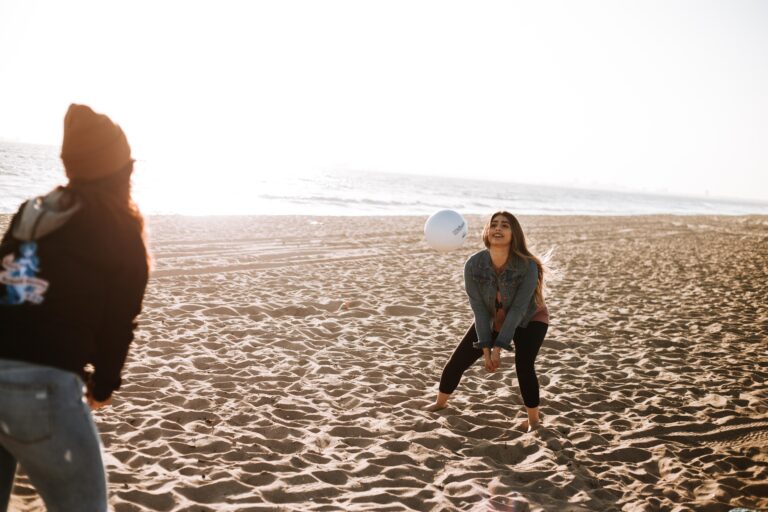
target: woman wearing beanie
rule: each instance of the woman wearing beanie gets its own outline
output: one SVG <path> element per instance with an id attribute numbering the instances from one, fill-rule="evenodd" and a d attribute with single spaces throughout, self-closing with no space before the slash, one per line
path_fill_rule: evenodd
<path id="1" fill-rule="evenodd" d="M 0 512 L 7 509 L 17 464 L 23 468 L 50 511 L 107 511 L 107 488 L 98 435 L 90 412 L 110 403 L 112 393 L 120 387 L 122 369 L 135 328 L 148 278 L 148 257 L 144 239 L 144 221 L 130 196 L 130 184 L 133 162 L 125 135 L 109 118 L 81 105 L 71 105 L 66 115 L 61 155 L 69 183 L 46 195 L 25 202 L 13 218 L 0 243 Z"/>

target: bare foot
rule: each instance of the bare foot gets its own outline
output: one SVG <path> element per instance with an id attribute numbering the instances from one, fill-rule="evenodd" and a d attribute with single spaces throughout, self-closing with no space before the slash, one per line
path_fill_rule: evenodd
<path id="1" fill-rule="evenodd" d="M 536 430 L 542 426 L 542 422 L 540 421 L 536 421 L 538 422 L 534 422 L 528 426 L 527 432 L 531 432 L 535 430 Z"/>
<path id="2" fill-rule="evenodd" d="M 517 429 L 526 432 L 531 432 L 541 427 L 542 425 L 542 421 L 537 421 L 532 424 L 529 424 L 529 420 L 526 419 L 518 424 Z"/>
<path id="3" fill-rule="evenodd" d="M 424 408 L 423 410 L 427 412 L 436 412 L 446 408 L 448 404 L 444 404 L 434 403 Z"/>

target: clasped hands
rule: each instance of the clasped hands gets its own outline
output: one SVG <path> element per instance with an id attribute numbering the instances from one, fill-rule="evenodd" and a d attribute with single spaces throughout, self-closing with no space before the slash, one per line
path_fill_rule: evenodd
<path id="1" fill-rule="evenodd" d="M 494 347 L 491 349 L 487 348 L 483 348 L 483 353 L 485 368 L 490 372 L 495 372 L 500 366 L 500 347 Z"/>

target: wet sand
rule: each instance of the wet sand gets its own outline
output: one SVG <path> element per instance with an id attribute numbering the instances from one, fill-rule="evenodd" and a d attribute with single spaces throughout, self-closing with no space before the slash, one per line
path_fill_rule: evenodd
<path id="1" fill-rule="evenodd" d="M 442 367 L 472 319 L 461 282 L 463 261 L 479 247 L 480 217 L 469 216 L 470 238 L 462 250 L 438 255 L 423 243 L 421 217 L 246 217 L 214 218 L 156 217 L 149 219 L 155 264 L 135 342 L 113 405 L 96 414 L 110 480 L 110 503 L 116 511 L 396 510 L 725 511 L 738 506 L 768 510 L 768 217 L 520 217 L 528 236 L 539 251 L 555 246 L 554 261 L 562 274 L 547 296 L 553 322 L 537 361 L 545 426 L 530 434 L 514 429 L 524 416 L 511 353 L 503 354 L 501 371 L 490 375 L 478 364 L 467 372 L 448 409 L 434 414 L 420 410 L 432 401 Z M 42 505 L 25 477 L 18 478 L 10 510 L 40 510 Z"/>

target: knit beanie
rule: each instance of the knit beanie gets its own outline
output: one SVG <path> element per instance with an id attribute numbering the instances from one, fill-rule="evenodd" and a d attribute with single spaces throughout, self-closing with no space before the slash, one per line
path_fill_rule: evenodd
<path id="1" fill-rule="evenodd" d="M 71 104 L 65 116 L 64 123 L 64 131 L 61 154 L 67 176 L 70 180 L 91 181 L 108 176 L 122 169 L 132 161 L 128 142 L 121 128 L 110 120 L 106 115 L 96 113 L 88 106 L 75 104 Z"/>

